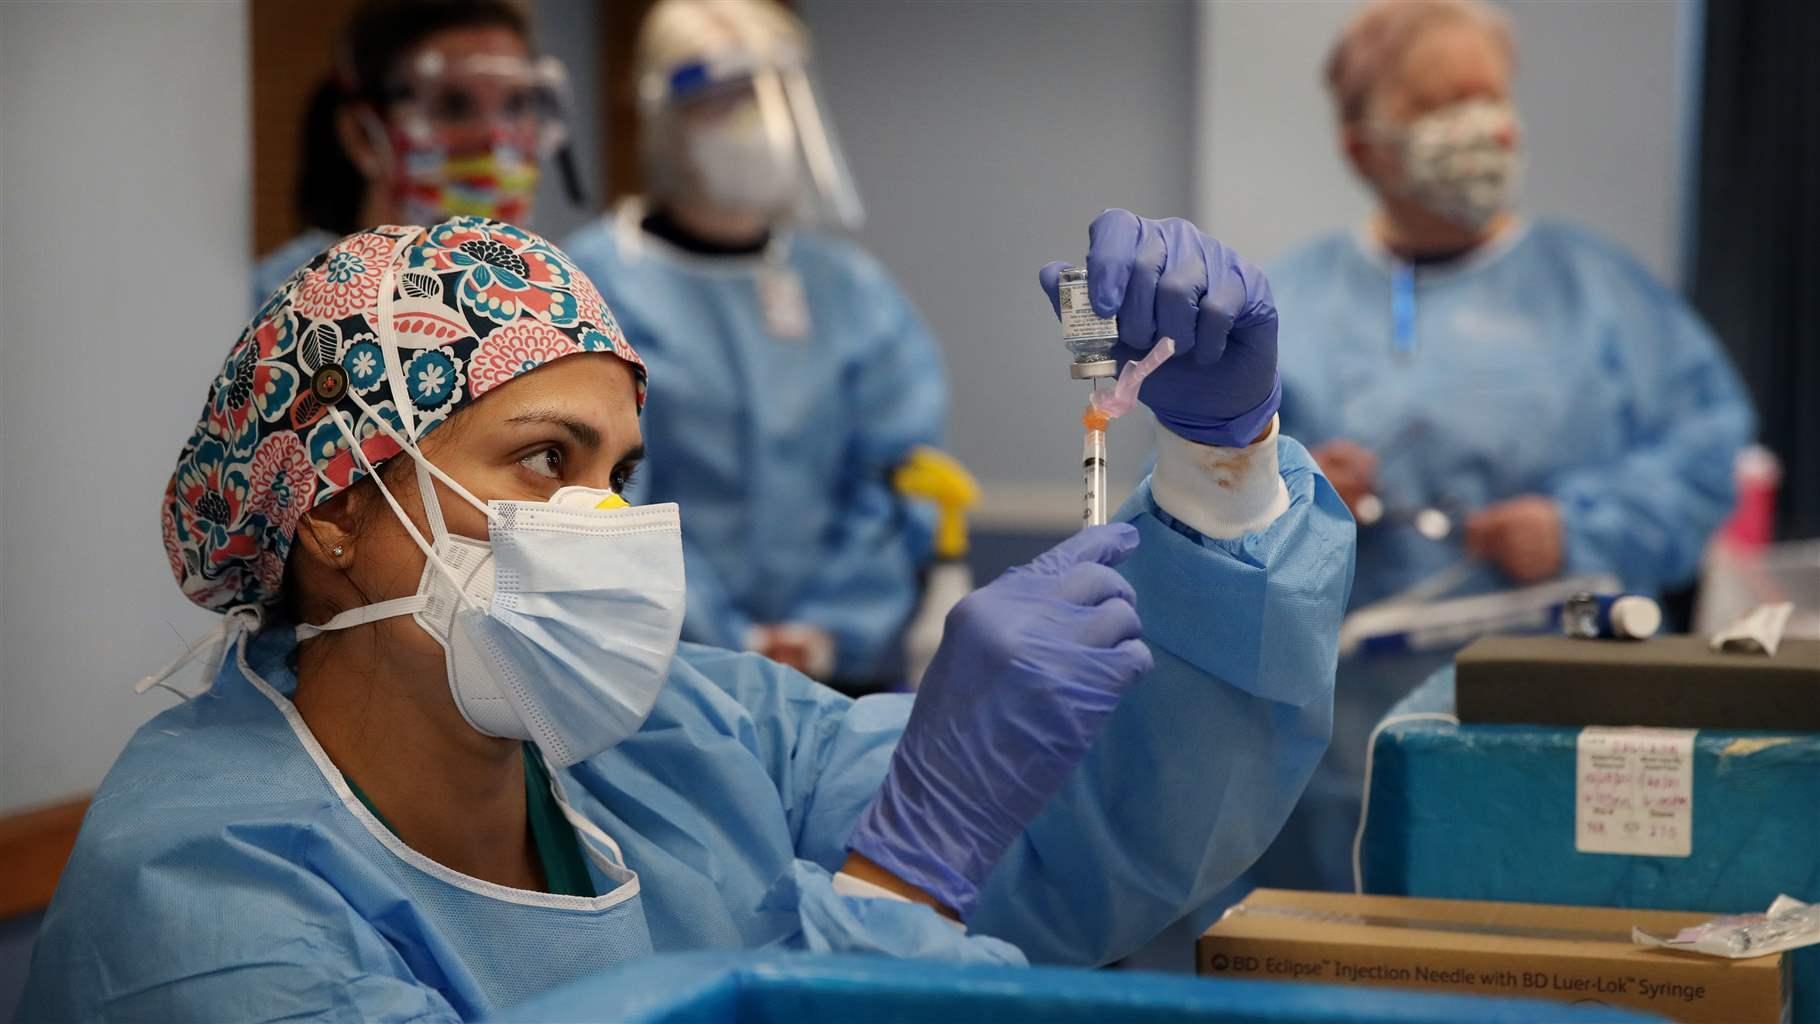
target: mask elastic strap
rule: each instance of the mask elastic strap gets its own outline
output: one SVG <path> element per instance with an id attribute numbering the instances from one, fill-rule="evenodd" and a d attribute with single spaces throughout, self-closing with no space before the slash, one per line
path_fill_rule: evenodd
<path id="1" fill-rule="evenodd" d="M 475 609 L 484 611 L 465 592 L 461 582 L 425 539 L 384 483 L 380 474 L 363 452 L 345 413 L 338 409 L 330 408 L 330 415 L 348 442 L 353 457 L 372 480 L 404 529 L 427 559 L 451 583 L 462 602 Z M 415 455 L 414 449 L 406 448 Z"/>
<path id="2" fill-rule="evenodd" d="M 425 510 L 426 518 L 431 528 L 433 540 L 439 545 L 447 539 L 449 533 L 442 511 L 439 497 L 436 492 L 434 479 L 425 468 L 426 460 L 414 458 L 414 470 L 418 485 L 420 500 Z"/>
<path id="3" fill-rule="evenodd" d="M 370 418 L 378 429 L 414 459 L 420 471 L 426 471 L 483 514 L 491 521 L 497 519 L 498 513 L 446 473 L 437 467 L 420 453 L 415 443 L 400 435 L 373 407 L 369 405 L 355 393 L 349 390 L 348 395 L 362 412 Z M 426 503 L 436 501 L 433 491 L 426 491 Z M 432 522 L 441 523 L 439 506 L 437 512 Z M 400 401 L 409 401 L 407 396 Z"/>
<path id="4" fill-rule="evenodd" d="M 377 340 L 381 348 L 386 373 L 404 434 L 414 442 L 418 436 L 415 424 L 415 415 L 404 373 L 404 367 L 398 349 L 394 324 L 394 294 L 396 283 L 396 266 L 404 251 L 415 238 L 409 233 L 396 243 L 382 273 L 377 308 Z"/>
<path id="5" fill-rule="evenodd" d="M 326 622 L 318 625 L 300 624 L 295 627 L 295 635 L 299 642 L 313 638 L 327 632 L 349 628 L 388 618 L 414 614 L 428 607 L 430 600 L 427 595 L 415 594 L 347 610 L 336 615 Z"/>
<path id="6" fill-rule="evenodd" d="M 390 136 L 384 124 L 376 114 L 364 105 L 357 105 L 355 111 L 361 129 L 366 135 L 372 152 L 379 155 L 367 163 L 376 165 L 357 169 L 370 178 L 384 177 L 393 172 L 395 160 Z"/>
<path id="7" fill-rule="evenodd" d="M 186 647 L 185 651 L 157 672 L 140 679 L 134 687 L 135 694 L 142 694 L 153 688 L 162 688 L 186 701 L 207 691 L 207 686 L 193 695 L 167 683 L 168 679 L 186 666 L 205 650 L 213 650 L 213 667 L 208 676 L 208 686 L 212 686 L 228 653 L 243 632 L 257 631 L 264 617 L 256 605 L 241 605 L 228 610 L 222 621 L 202 637 Z"/>

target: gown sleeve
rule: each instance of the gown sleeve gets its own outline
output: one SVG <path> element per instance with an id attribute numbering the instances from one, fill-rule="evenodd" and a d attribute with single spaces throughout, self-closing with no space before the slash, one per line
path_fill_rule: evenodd
<path id="1" fill-rule="evenodd" d="M 1127 694 L 1079 771 L 1005 855 L 988 880 L 969 926 L 1014 941 L 1034 961 L 1098 966 L 1127 956 L 1177 919 L 1198 913 L 1263 853 L 1295 805 L 1329 741 L 1338 630 L 1350 589 L 1354 562 L 1354 527 L 1346 508 L 1298 442 L 1274 436 L 1258 444 L 1275 464 L 1219 469 L 1183 487 L 1183 466 L 1168 443 L 1160 444 L 1158 468 L 1119 512 L 1139 529 L 1142 542 L 1121 570 L 1132 583 L 1156 667 Z M 1167 512 L 1157 495 L 1226 501 L 1221 479 L 1244 491 L 1248 475 L 1282 485 L 1286 498 L 1267 525 L 1256 527 L 1257 502 L 1235 502 L 1249 513 L 1239 519 L 1179 505 Z M 1212 536 L 1188 524 L 1190 518 L 1211 529 L 1236 522 L 1251 527 L 1239 535 Z"/>
<path id="2" fill-rule="evenodd" d="M 848 952 L 969 962 L 1024 963 L 1022 952 L 1002 938 L 964 930 L 926 906 L 898 900 L 845 895 L 836 892 L 833 877 L 847 857 L 845 843 L 860 814 L 878 790 L 911 708 L 908 694 L 882 694 L 853 700 L 819 684 L 796 671 L 753 654 L 715 652 L 696 657 L 692 664 L 743 706 L 752 735 L 743 738 L 775 784 L 794 846 L 794 861 L 764 896 L 760 909 L 796 917 L 797 927 L 777 941 L 782 948 L 813 952 Z"/>
<path id="3" fill-rule="evenodd" d="M 768 896 L 772 909 L 796 908 L 803 927 L 786 944 L 819 951 L 864 951 L 961 959 L 1014 959 L 1077 964 L 1106 963 L 1126 955 L 1173 922 L 1207 903 L 1265 850 L 1298 798 L 1328 740 L 1337 634 L 1353 568 L 1353 525 L 1342 504 L 1298 443 L 1272 436 L 1268 462 L 1250 468 L 1285 496 L 1268 523 L 1234 537 L 1209 537 L 1159 507 L 1147 481 L 1120 512 L 1144 537 L 1124 571 L 1133 583 L 1157 667 L 1126 696 L 1083 766 L 994 869 L 965 934 L 924 906 L 834 894 L 828 874 L 844 862 L 846 838 L 879 787 L 909 712 L 909 697 L 883 694 L 852 702 L 780 666 L 753 657 L 712 673 L 750 711 L 758 751 L 778 788 L 794 838 L 797 863 Z"/>

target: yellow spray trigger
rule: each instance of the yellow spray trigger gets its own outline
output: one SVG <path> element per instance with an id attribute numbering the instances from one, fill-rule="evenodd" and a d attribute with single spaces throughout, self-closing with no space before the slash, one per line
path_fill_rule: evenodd
<path id="1" fill-rule="evenodd" d="M 933 549 L 937 557 L 944 560 L 958 560 L 966 554 L 969 545 L 965 513 L 978 501 L 978 485 L 969 472 L 953 457 L 934 447 L 920 446 L 912 450 L 893 475 L 893 487 L 901 496 L 933 502 L 939 511 Z"/>

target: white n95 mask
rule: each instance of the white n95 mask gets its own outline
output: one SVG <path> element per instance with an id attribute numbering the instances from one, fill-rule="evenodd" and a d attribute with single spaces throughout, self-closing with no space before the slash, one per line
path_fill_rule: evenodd
<path id="1" fill-rule="evenodd" d="M 793 203 L 798 185 L 788 138 L 773 138 L 772 125 L 768 125 L 754 102 L 711 122 L 688 130 L 687 151 L 700 185 L 712 202 L 732 210 L 756 213 L 777 213 L 787 210 Z"/>
<path id="2" fill-rule="evenodd" d="M 565 486 L 547 502 L 480 501 L 426 460 L 414 446 L 395 436 L 414 461 L 433 540 L 421 536 L 355 445 L 352 449 L 427 559 L 416 595 L 345 611 L 324 624 L 298 626 L 298 639 L 407 613 L 444 648 L 450 694 L 467 722 L 485 735 L 534 741 L 549 761 L 563 768 L 603 752 L 639 730 L 667 680 L 683 619 L 685 590 L 678 509 L 674 503 L 629 508 L 614 492 Z M 449 534 L 436 495 L 433 476 L 489 517 L 489 542 Z"/>
<path id="3" fill-rule="evenodd" d="M 1507 102 L 1477 99 L 1455 103 L 1432 111 L 1401 127 L 1380 129 L 1374 134 L 1397 147 L 1404 176 L 1397 190 L 1428 211 L 1462 227 L 1477 230 L 1511 205 L 1520 174 L 1519 125 L 1514 108 Z"/>

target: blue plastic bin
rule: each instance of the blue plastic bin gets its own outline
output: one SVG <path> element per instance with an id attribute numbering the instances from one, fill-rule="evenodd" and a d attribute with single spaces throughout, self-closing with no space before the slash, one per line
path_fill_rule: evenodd
<path id="1" fill-rule="evenodd" d="M 778 1024 L 863 1021 L 873 1024 L 953 1024 L 984 1020 L 1007 1024 L 1190 1024 L 1513 1024 L 1545 1021 L 1566 1024 L 1630 1024 L 1661 1019 L 1629 1011 L 1539 1002 L 1286 983 L 1213 980 L 1137 972 L 957 965 L 860 957 L 729 954 L 683 954 L 646 958 L 557 989 L 495 1018 L 515 1022 L 624 1022 L 628 1024 Z"/>

